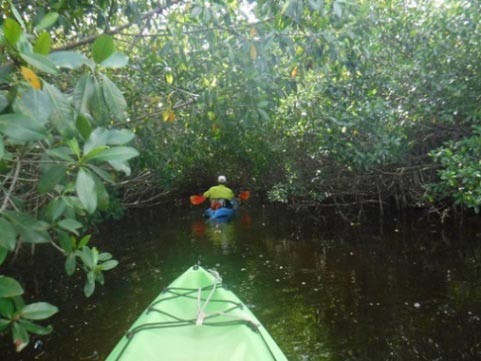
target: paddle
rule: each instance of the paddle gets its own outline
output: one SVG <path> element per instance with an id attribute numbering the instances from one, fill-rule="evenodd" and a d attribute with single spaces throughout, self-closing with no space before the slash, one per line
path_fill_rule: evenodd
<path id="1" fill-rule="evenodd" d="M 242 191 L 243 192 L 240 192 L 238 197 L 240 197 L 238 198 L 244 201 L 248 200 L 250 196 L 250 192 L 248 191 Z"/>
<path id="2" fill-rule="evenodd" d="M 191 197 L 190 195 L 190 200 L 191 204 L 195 205 L 199 205 L 203 203 L 206 199 L 204 196 L 200 195 L 192 195 Z"/>

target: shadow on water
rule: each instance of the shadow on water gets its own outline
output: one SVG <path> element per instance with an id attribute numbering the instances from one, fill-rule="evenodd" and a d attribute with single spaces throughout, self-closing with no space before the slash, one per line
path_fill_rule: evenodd
<path id="1" fill-rule="evenodd" d="M 44 300 L 60 306 L 62 311 L 51 320 L 56 332 L 49 336 L 34 339 L 28 349 L 17 355 L 12 351 L 7 338 L 3 337 L 0 352 L 2 360 L 103 360 L 130 325 L 162 289 L 190 266 L 197 263 L 218 270 L 229 287 L 247 304 L 266 327 L 291 361 L 453 360 L 481 360 L 481 257 L 480 232 L 475 224 L 468 227 L 448 226 L 440 227 L 413 216 L 377 223 L 353 226 L 330 219 L 322 226 L 314 226 L 307 216 L 297 216 L 274 208 L 254 207 L 244 208 L 232 222 L 220 224 L 205 223 L 198 208 L 136 211 L 122 221 L 105 225 L 95 241 L 100 249 L 113 253 L 121 264 L 106 275 L 107 283 L 87 300 L 82 295 L 83 279 L 71 279 L 64 275 L 61 256 L 38 252 L 28 273 L 19 275 L 27 291 L 26 298 Z"/>

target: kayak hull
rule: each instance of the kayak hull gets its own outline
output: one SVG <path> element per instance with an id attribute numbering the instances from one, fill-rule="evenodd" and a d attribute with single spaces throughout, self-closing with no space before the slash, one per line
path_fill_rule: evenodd
<path id="1" fill-rule="evenodd" d="M 217 221 L 225 220 L 223 221 L 229 220 L 234 216 L 235 210 L 231 208 L 223 207 L 214 210 L 210 208 L 209 208 L 205 210 L 204 215 L 207 218 L 213 220 L 219 220 Z"/>
<path id="2" fill-rule="evenodd" d="M 136 360 L 149 361 L 165 360 L 170 361 L 246 361 L 269 360 L 288 361 L 279 347 L 258 320 L 233 292 L 225 289 L 217 276 L 201 267 L 195 266 L 190 268 L 159 295 L 134 323 L 124 337 L 120 340 L 106 360 L 111 361 L 132 361 Z"/>

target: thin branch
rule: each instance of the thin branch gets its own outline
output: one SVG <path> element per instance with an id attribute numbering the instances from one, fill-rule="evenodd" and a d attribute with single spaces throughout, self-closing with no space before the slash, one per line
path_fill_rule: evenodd
<path id="1" fill-rule="evenodd" d="M 1 208 L 0 211 L 4 211 L 6 208 L 8 203 L 9 203 L 11 195 L 14 189 L 18 179 L 20 171 L 21 165 L 21 160 L 18 156 L 17 161 L 17 163 L 13 178 L 9 188 L 6 194 L 5 193 L 5 198 Z"/>

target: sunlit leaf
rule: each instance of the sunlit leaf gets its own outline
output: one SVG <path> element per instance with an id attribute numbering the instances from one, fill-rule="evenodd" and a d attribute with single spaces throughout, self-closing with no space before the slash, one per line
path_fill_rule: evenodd
<path id="1" fill-rule="evenodd" d="M 166 82 L 170 85 L 173 84 L 174 78 L 172 73 L 169 72 L 165 74 L 165 78 Z"/>
<path id="2" fill-rule="evenodd" d="M 35 42 L 34 49 L 33 47 L 34 52 L 42 55 L 46 55 L 50 53 L 51 45 L 51 38 L 49 33 L 45 32 L 44 32 L 40 34 Z"/>
<path id="3" fill-rule="evenodd" d="M 93 160 L 104 161 L 115 161 L 119 162 L 126 161 L 139 155 L 138 151 L 131 147 L 116 146 L 105 150 L 90 158 Z"/>
<path id="4" fill-rule="evenodd" d="M 22 32 L 22 30 L 19 24 L 14 20 L 10 18 L 6 18 L 3 24 L 5 40 L 6 39 L 10 45 L 15 45 L 15 44 L 19 39 Z"/>

